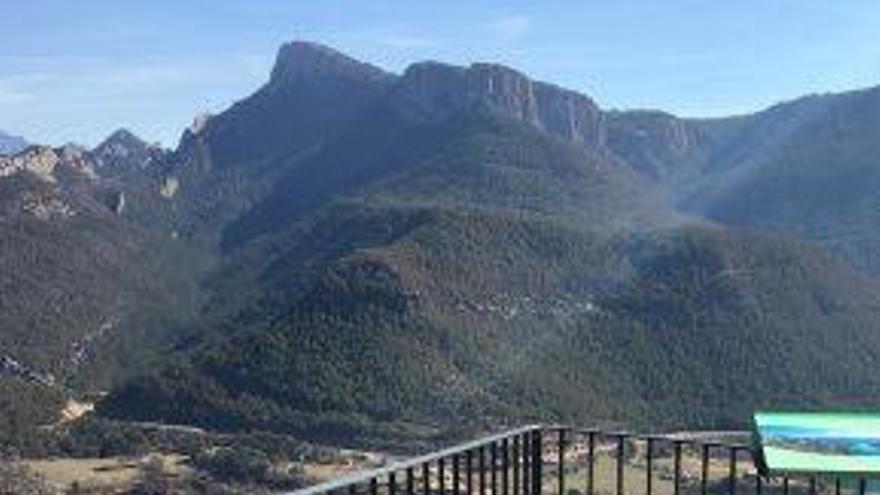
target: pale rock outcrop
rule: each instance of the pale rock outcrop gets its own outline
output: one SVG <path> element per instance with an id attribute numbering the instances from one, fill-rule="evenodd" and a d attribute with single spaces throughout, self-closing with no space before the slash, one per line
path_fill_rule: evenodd
<path id="1" fill-rule="evenodd" d="M 171 176 L 167 176 L 162 179 L 160 183 L 159 190 L 160 195 L 168 199 L 173 198 L 176 194 L 179 188 L 179 180 L 176 178 Z"/>
<path id="2" fill-rule="evenodd" d="M 0 157 L 0 178 L 22 172 L 29 172 L 44 180 L 51 182 L 55 181 L 53 174 L 57 166 L 61 161 L 58 155 L 51 147 L 43 146 L 32 146 L 20 153 L 11 157 Z"/>

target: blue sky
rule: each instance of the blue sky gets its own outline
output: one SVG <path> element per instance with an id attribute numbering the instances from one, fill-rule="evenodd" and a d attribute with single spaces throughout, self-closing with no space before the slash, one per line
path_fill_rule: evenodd
<path id="1" fill-rule="evenodd" d="M 606 108 L 661 108 L 684 116 L 708 116 L 747 112 L 808 93 L 846 90 L 880 84 L 880 2 L 873 0 L 758 0 L 746 1 L 690 0 L 428 1 L 175 0 L 125 1 L 15 0 L 0 6 L 4 26 L 0 54 L 0 128 L 38 142 L 57 144 L 72 141 L 92 145 L 122 125 L 149 139 L 173 146 L 194 115 L 203 111 L 218 112 L 255 90 L 267 77 L 278 45 L 290 39 L 304 39 L 328 44 L 356 57 L 398 72 L 414 61 L 432 59 L 461 64 L 487 60 L 511 65 L 535 77 L 587 93 Z"/>

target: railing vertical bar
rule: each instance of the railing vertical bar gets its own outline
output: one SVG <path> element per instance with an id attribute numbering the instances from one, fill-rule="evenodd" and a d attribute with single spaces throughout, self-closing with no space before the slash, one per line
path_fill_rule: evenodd
<path id="1" fill-rule="evenodd" d="M 376 477 L 374 477 L 370 479 L 369 486 L 369 490 L 371 495 L 377 495 L 378 493 L 378 481 Z"/>
<path id="2" fill-rule="evenodd" d="M 501 446 L 501 454 L 502 484 L 502 491 L 503 495 L 509 495 L 509 479 L 510 471 L 509 467 L 510 447 L 510 443 L 508 438 L 503 438 Z"/>
<path id="3" fill-rule="evenodd" d="M 789 487 L 790 481 L 788 476 L 783 477 L 783 495 L 789 495 Z"/>
<path id="4" fill-rule="evenodd" d="M 438 491 L 440 495 L 445 495 L 445 459 L 440 458 L 437 463 L 437 479 Z"/>
<path id="5" fill-rule="evenodd" d="M 478 450 L 478 463 L 479 489 L 479 493 L 482 495 L 486 494 L 485 459 L 485 446 L 480 446 Z"/>
<path id="6" fill-rule="evenodd" d="M 811 476 L 809 482 L 809 494 L 812 495 L 816 495 L 817 485 L 816 478 L 815 476 Z"/>
<path id="7" fill-rule="evenodd" d="M 498 449 L 497 442 L 493 441 L 490 447 L 490 477 L 491 491 L 492 495 L 498 495 L 497 470 L 498 453 Z"/>
<path id="8" fill-rule="evenodd" d="M 466 491 L 467 495 L 473 495 L 473 451 L 469 449 L 466 453 Z"/>
<path id="9" fill-rule="evenodd" d="M 422 471 L 423 493 L 425 495 L 430 495 L 430 467 L 428 463 L 422 463 Z"/>
<path id="10" fill-rule="evenodd" d="M 590 430 L 588 438 L 588 462 L 587 485 L 587 495 L 594 495 L 594 481 L 595 469 L 594 465 L 595 459 L 595 443 L 596 437 L 595 432 L 591 431 Z"/>
<path id="11" fill-rule="evenodd" d="M 864 478 L 860 478 L 859 481 L 859 495 L 865 495 L 867 486 L 866 479 Z"/>
<path id="12" fill-rule="evenodd" d="M 708 489 L 709 468 L 710 454 L 710 445 L 706 444 L 702 445 L 701 474 L 701 495 L 707 495 Z"/>
<path id="13" fill-rule="evenodd" d="M 653 489 L 653 453 L 654 439 L 649 437 L 646 441 L 646 495 L 652 495 Z"/>
<path id="14" fill-rule="evenodd" d="M 840 477 L 836 477 L 835 480 L 835 495 L 841 495 L 841 481 Z"/>
<path id="15" fill-rule="evenodd" d="M 455 454 L 452 458 L 452 489 L 453 495 L 460 495 L 460 454 Z"/>
<path id="16" fill-rule="evenodd" d="M 531 493 L 532 460 L 531 457 L 531 433 L 525 433 L 522 438 L 522 493 L 527 495 Z"/>
<path id="17" fill-rule="evenodd" d="M 543 475 L 543 447 L 542 434 L 541 430 L 534 430 L 532 437 L 532 466 L 533 472 L 531 478 L 532 495 L 541 495 Z"/>
<path id="18" fill-rule="evenodd" d="M 737 451 L 735 447 L 730 447 L 730 454 L 729 477 L 729 495 L 736 495 L 737 471 Z"/>
<path id="19" fill-rule="evenodd" d="M 396 475 L 393 471 L 388 474 L 388 495 L 396 495 L 397 490 Z"/>
<path id="20" fill-rule="evenodd" d="M 617 463 L 616 467 L 617 475 L 617 484 L 616 495 L 624 495 L 624 466 L 625 444 L 626 437 L 623 435 L 618 435 L 617 457 Z"/>
<path id="21" fill-rule="evenodd" d="M 676 441 L 674 444 L 674 486 L 673 491 L 674 495 L 680 495 L 681 481 L 681 448 L 682 446 L 680 441 Z"/>
<path id="22" fill-rule="evenodd" d="M 414 471 L 412 467 L 408 467 L 406 471 L 406 489 L 407 495 L 415 495 Z"/>
<path id="23" fill-rule="evenodd" d="M 357 483 L 351 483 L 353 484 L 349 485 L 348 494 L 351 495 L 356 495 L 357 493 Z"/>
<path id="24" fill-rule="evenodd" d="M 513 465 L 512 469 L 513 473 L 513 484 L 512 489 L 513 495 L 520 495 L 520 456 L 520 437 L 516 435 L 513 439 Z"/>
<path id="25" fill-rule="evenodd" d="M 565 483 L 564 479 L 565 475 L 564 468 L 566 441 L 565 429 L 561 427 L 558 431 L 557 462 L 557 473 L 558 495 L 564 495 L 564 489 Z"/>
<path id="26" fill-rule="evenodd" d="M 762 495 L 763 491 L 763 480 L 760 474 L 757 474 L 755 478 L 756 482 L 755 489 L 756 487 L 756 495 Z"/>

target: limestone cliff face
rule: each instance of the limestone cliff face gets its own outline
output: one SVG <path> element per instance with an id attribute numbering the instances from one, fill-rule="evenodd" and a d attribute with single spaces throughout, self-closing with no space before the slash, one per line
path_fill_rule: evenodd
<path id="1" fill-rule="evenodd" d="M 43 146 L 33 146 L 12 157 L 0 158 L 0 177 L 9 176 L 21 172 L 29 172 L 44 180 L 50 181 L 54 181 L 53 174 L 57 165 L 61 162 L 58 155 L 51 147 Z"/>
<path id="2" fill-rule="evenodd" d="M 599 107 L 587 96 L 544 83 L 535 83 L 535 92 L 539 120 L 544 129 L 551 133 L 587 146 L 597 148 L 605 145 L 606 138 L 604 116 Z"/>
<path id="3" fill-rule="evenodd" d="M 481 105 L 501 114 L 535 126 L 559 137 L 590 147 L 601 147 L 604 142 L 603 119 L 601 110 L 591 99 L 581 94 L 532 80 L 516 70 L 498 64 L 474 64 L 467 68 L 459 67 L 433 62 L 410 65 L 395 90 L 398 102 L 397 107 L 401 113 L 411 118 L 428 122 L 437 122 L 467 108 Z"/>

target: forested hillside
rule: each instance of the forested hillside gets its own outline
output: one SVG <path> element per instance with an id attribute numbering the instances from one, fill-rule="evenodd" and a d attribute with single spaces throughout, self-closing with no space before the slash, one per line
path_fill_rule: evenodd
<path id="1" fill-rule="evenodd" d="M 103 417 L 197 425 L 227 431 L 269 430 L 337 441 L 378 438 L 393 430 L 410 437 L 538 419 L 652 427 L 742 427 L 755 406 L 850 407 L 880 393 L 880 380 L 865 371 L 880 365 L 879 298 L 872 228 L 876 90 L 801 99 L 752 115 L 719 119 L 683 119 L 659 111 L 605 111 L 587 96 L 532 79 L 516 70 L 490 63 L 460 67 L 426 61 L 395 75 L 319 45 L 297 42 L 282 46 L 267 84 L 218 115 L 203 116 L 183 132 L 177 150 L 160 150 L 121 130 L 92 151 L 56 150 L 59 164 L 47 168 L 45 149 L 0 162 L 4 236 L 0 243 L 0 306 L 8 307 L 0 339 L 11 358 L 64 384 L 51 392 L 69 396 L 111 388 L 96 410 Z"/>

